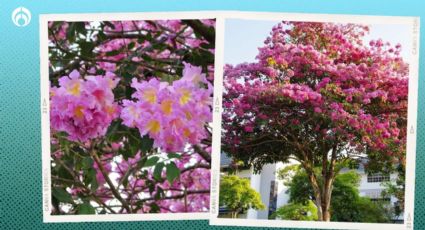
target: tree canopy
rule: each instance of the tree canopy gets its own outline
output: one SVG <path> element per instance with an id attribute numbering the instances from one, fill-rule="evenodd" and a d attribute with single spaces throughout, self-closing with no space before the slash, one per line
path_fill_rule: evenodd
<path id="1" fill-rule="evenodd" d="M 405 164 L 408 82 L 408 65 L 400 56 L 401 44 L 393 46 L 381 39 L 374 40 L 367 44 L 362 40 L 369 30 L 367 26 L 355 24 L 296 22 L 285 21 L 275 26 L 259 51 L 254 63 L 242 63 L 235 66 L 225 65 L 224 80 L 223 149 L 235 158 L 253 166 L 256 171 L 260 171 L 263 165 L 268 163 L 283 162 L 293 159 L 298 160 L 306 171 L 315 194 L 319 220 L 330 220 L 329 209 L 332 187 L 336 174 L 335 163 L 367 155 L 371 167 L 392 171 L 396 163 Z M 315 166 L 320 166 L 319 173 L 314 170 Z M 323 178 L 320 182 L 318 176 Z"/>
<path id="2" fill-rule="evenodd" d="M 221 178 L 219 200 L 219 204 L 226 207 L 231 210 L 232 218 L 236 218 L 238 214 L 243 212 L 251 208 L 257 210 L 261 210 L 265 209 L 265 205 L 262 203 L 260 194 L 250 186 L 250 182 L 248 179 L 239 177 L 234 175 L 226 175 Z"/>

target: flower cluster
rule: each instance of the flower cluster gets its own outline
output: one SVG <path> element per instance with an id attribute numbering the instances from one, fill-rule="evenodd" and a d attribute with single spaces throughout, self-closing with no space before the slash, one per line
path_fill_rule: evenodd
<path id="1" fill-rule="evenodd" d="M 121 114 L 124 124 L 130 127 L 137 127 L 142 136 L 147 134 L 154 139 L 154 146 L 163 148 L 166 151 L 182 151 L 186 143 L 197 144 L 206 137 L 205 125 L 212 120 L 211 107 L 211 102 L 212 86 L 206 79 L 200 67 L 196 67 L 189 64 L 185 64 L 182 78 L 170 84 L 166 82 L 161 82 L 155 78 L 149 80 L 139 82 L 134 78 L 131 85 L 136 91 L 132 96 L 135 100 L 123 100 L 123 108 Z M 206 85 L 206 88 L 202 87 Z"/>
<path id="2" fill-rule="evenodd" d="M 49 58 L 51 93 L 52 161 L 52 187 L 70 194 L 75 203 L 52 195 L 60 204 L 53 204 L 52 214 L 133 213 L 207 212 L 209 208 L 210 162 L 211 148 L 207 144 L 211 139 L 208 126 L 212 119 L 212 82 L 214 78 L 214 36 L 215 19 L 199 20 L 154 20 L 79 22 L 49 22 Z M 64 182 L 61 172 L 64 162 L 75 176 L 75 183 Z M 87 201 L 83 205 L 94 208 L 81 208 L 81 199 Z M 151 158 L 159 159 L 156 163 L 146 163 Z M 182 65 L 184 61 L 191 63 Z"/>
<path id="3" fill-rule="evenodd" d="M 84 80 L 78 71 L 74 70 L 68 76 L 64 76 L 59 79 L 59 87 L 51 87 L 51 101 L 50 114 L 51 126 L 54 130 L 67 132 L 69 140 L 78 141 L 85 141 L 91 138 L 95 138 L 104 135 L 111 122 L 119 115 L 119 109 L 118 104 L 114 102 L 114 95 L 111 89 L 115 88 L 119 80 L 115 79 L 115 75 L 111 73 L 106 73 L 104 77 L 100 75 L 94 76 L 85 76 Z"/>
<path id="4" fill-rule="evenodd" d="M 241 145 L 253 146 L 254 135 L 280 137 L 289 133 L 301 136 L 312 133 L 316 135 L 311 143 L 332 141 L 358 148 L 359 152 L 365 146 L 374 151 L 381 151 L 388 155 L 401 156 L 405 150 L 406 137 L 405 126 L 407 110 L 408 82 L 408 64 L 400 57 L 401 45 L 394 46 L 379 39 L 364 43 L 364 36 L 370 30 L 367 26 L 351 24 L 290 22 L 284 21 L 273 28 L 269 36 L 265 41 L 264 46 L 260 47 L 256 63 L 242 63 L 236 66 L 226 65 L 224 73 L 225 94 L 223 104 L 224 109 L 223 117 L 225 137 L 224 141 L 236 152 L 252 152 L 251 149 L 237 150 Z"/>

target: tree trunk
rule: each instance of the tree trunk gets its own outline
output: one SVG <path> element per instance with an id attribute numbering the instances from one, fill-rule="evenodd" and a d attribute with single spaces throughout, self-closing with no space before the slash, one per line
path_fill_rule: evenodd
<path id="1" fill-rule="evenodd" d="M 314 170 L 314 165 L 313 160 L 308 157 L 314 154 L 307 154 L 304 150 L 301 145 L 298 145 L 301 154 L 301 158 L 300 162 L 307 174 L 314 193 L 315 199 L 315 204 L 317 208 L 318 221 L 330 221 L 331 215 L 330 211 L 331 195 L 333 187 L 333 183 L 335 176 L 335 167 L 337 155 L 338 150 L 337 145 L 332 146 L 332 151 L 331 156 L 329 161 L 328 156 L 328 151 L 324 151 L 322 158 L 322 179 L 320 185 Z"/>
<path id="2" fill-rule="evenodd" d="M 312 186 L 315 198 L 315 204 L 317 208 L 317 212 L 318 218 L 319 221 L 323 220 L 323 212 L 322 208 L 323 204 L 322 196 L 322 192 L 319 185 L 316 177 L 312 168 L 309 167 L 308 164 L 303 164 L 305 170 L 306 170 L 311 186 Z"/>
<path id="3" fill-rule="evenodd" d="M 329 207 L 327 210 L 323 212 L 322 221 L 330 222 L 330 212 Z"/>
<path id="4" fill-rule="evenodd" d="M 324 182 L 322 194 L 322 210 L 323 216 L 322 220 L 325 221 L 330 221 L 330 211 L 331 197 L 333 186 L 332 187 L 333 179 L 332 177 L 328 177 Z"/>
<path id="5" fill-rule="evenodd" d="M 331 187 L 326 188 L 327 186 L 326 187 L 327 182 L 326 181 L 324 188 L 325 186 L 325 191 L 323 191 L 322 198 L 322 221 L 326 221 L 329 222 L 330 220 L 331 215 L 330 212 L 331 192 Z"/>
<path id="6" fill-rule="evenodd" d="M 334 164 L 336 163 L 331 160 L 329 167 L 329 169 L 325 166 L 326 167 L 324 171 L 322 171 L 322 175 L 323 179 L 320 185 L 312 168 L 308 164 L 304 163 L 303 166 L 307 173 L 311 186 L 312 186 L 315 198 L 315 204 L 317 208 L 318 221 L 330 221 L 331 215 L 330 210 L 331 196 L 333 187 L 334 171 Z"/>
<path id="7" fill-rule="evenodd" d="M 237 218 L 238 212 L 239 211 L 235 211 L 231 212 L 231 218 Z"/>
<path id="8" fill-rule="evenodd" d="M 330 208 L 332 191 L 333 187 L 333 183 L 335 175 L 335 167 L 336 159 L 337 147 L 336 145 L 332 147 L 332 152 L 330 161 L 328 161 L 328 156 L 327 154 L 323 154 L 322 168 L 322 183 L 323 183 L 321 187 L 321 203 L 322 221 L 326 221 L 329 222 L 331 217 Z"/>

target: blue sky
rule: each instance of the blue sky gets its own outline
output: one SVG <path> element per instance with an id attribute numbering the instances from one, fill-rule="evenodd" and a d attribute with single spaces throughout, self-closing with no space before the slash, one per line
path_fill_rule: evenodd
<path id="1" fill-rule="evenodd" d="M 225 23 L 224 64 L 238 64 L 244 62 L 250 62 L 255 61 L 255 57 L 258 53 L 258 47 L 262 46 L 265 39 L 269 34 L 273 26 L 280 22 L 278 21 L 266 21 L 239 19 L 227 19 Z M 409 26 L 403 25 L 371 24 L 373 25 L 369 25 L 370 29 L 370 33 L 364 37 L 364 41 L 368 42 L 373 39 L 382 38 L 384 42 L 388 41 L 393 45 L 400 43 L 403 49 L 401 54 L 404 59 L 408 61 L 408 51 L 411 50 Z"/>

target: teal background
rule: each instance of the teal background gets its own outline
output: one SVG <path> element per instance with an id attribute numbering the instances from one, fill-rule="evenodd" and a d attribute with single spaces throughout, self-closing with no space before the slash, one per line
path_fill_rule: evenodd
<path id="1" fill-rule="evenodd" d="M 42 189 L 41 150 L 39 60 L 39 30 L 38 15 L 46 13 L 83 13 L 116 12 L 171 11 L 218 10 L 267 11 L 276 12 L 385 15 L 402 16 L 421 16 L 421 26 L 425 26 L 425 1 L 379 0 L 358 0 L 354 1 L 328 0 L 299 0 L 295 1 L 279 0 L 244 1 L 240 0 L 216 0 L 212 1 L 180 0 L 160 0 L 138 1 L 129 0 L 109 1 L 102 0 L 88 1 L 53 0 L 41 1 L 10 1 L 2 0 L 0 6 L 0 144 L 0 229 L 188 229 L 232 229 L 237 227 L 225 227 L 209 226 L 207 220 L 199 221 L 167 221 L 121 222 L 74 223 L 46 224 L 42 223 Z M 417 136 L 417 155 L 415 207 L 415 230 L 425 229 L 425 109 L 424 105 L 425 95 L 424 65 L 420 65 L 419 92 L 419 108 Z M 25 7 L 31 11 L 32 15 L 31 23 L 25 27 L 16 27 L 11 20 L 11 11 L 20 6 Z M 425 53 L 425 31 L 421 28 L 420 55 L 420 64 L 423 62 Z M 238 227 L 237 229 L 267 229 L 259 228 Z"/>

